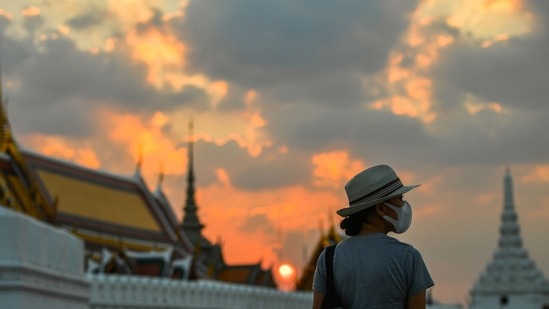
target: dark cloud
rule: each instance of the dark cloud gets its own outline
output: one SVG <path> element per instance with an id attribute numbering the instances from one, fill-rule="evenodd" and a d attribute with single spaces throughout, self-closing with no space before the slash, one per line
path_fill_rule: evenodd
<path id="1" fill-rule="evenodd" d="M 183 34 L 192 47 L 191 62 L 195 68 L 217 78 L 228 79 L 247 87 L 260 88 L 273 83 L 286 82 L 332 73 L 334 71 L 373 72 L 383 67 L 389 50 L 393 46 L 408 23 L 408 17 L 416 4 L 415 0 L 397 4 L 385 1 L 360 1 L 340 3 L 325 1 L 290 1 L 262 2 L 247 0 L 234 1 L 230 3 L 200 0 L 190 2 L 184 23 L 179 26 Z"/>
<path id="2" fill-rule="evenodd" d="M 28 32 L 32 34 L 37 29 L 43 25 L 44 23 L 44 18 L 40 15 L 32 15 L 34 16 L 29 16 L 25 17 L 23 24 L 23 26 Z"/>
<path id="3" fill-rule="evenodd" d="M 282 188 L 297 185 L 308 186 L 310 179 L 312 167 L 309 154 L 301 154 L 293 153 L 290 155 L 273 155 L 273 149 L 265 149 L 263 153 L 256 158 L 247 158 L 243 157 L 240 163 L 229 166 L 228 169 L 231 174 L 235 186 L 247 190 L 260 190 Z"/>
<path id="4" fill-rule="evenodd" d="M 105 18 L 106 12 L 102 9 L 91 7 L 83 13 L 74 17 L 70 18 L 67 22 L 68 26 L 75 30 L 81 30 L 93 28 L 99 25 L 103 22 Z"/>
<path id="5" fill-rule="evenodd" d="M 474 95 L 485 102 L 499 102 L 505 107 L 517 107 L 530 109 L 543 108 L 548 108 L 545 97 L 546 91 L 546 82 L 549 78 L 549 63 L 543 50 L 549 49 L 549 38 L 529 37 L 511 39 L 490 48 L 481 49 L 477 46 L 465 43 L 448 49 L 443 55 L 440 64 L 437 68 L 436 77 L 446 80 L 454 86 L 463 91 Z"/>
<path id="6" fill-rule="evenodd" d="M 338 108 L 355 107 L 364 102 L 370 101 L 372 98 L 366 95 L 363 88 L 361 77 L 357 74 L 337 70 L 335 71 L 317 75 L 302 79 L 291 79 L 285 82 L 283 81 L 264 89 L 262 95 L 272 101 L 284 103 L 282 104 L 292 105 L 313 103 L 315 108 L 322 108 L 332 106 L 338 106 Z"/>
<path id="7" fill-rule="evenodd" d="M 195 160 L 196 170 L 200 172 L 199 184 L 204 186 L 216 180 L 216 169 L 222 168 L 228 172 L 232 185 L 239 189 L 250 191 L 279 188 L 298 184 L 306 186 L 311 173 L 310 158 L 306 155 L 301 157 L 297 154 L 287 155 L 278 155 L 274 153 L 275 149 L 266 148 L 258 157 L 251 159 L 246 149 L 242 148 L 234 142 L 230 142 L 220 146 L 208 143 L 201 142 L 197 142 L 195 148 Z"/>
<path id="8" fill-rule="evenodd" d="M 361 156 L 388 151 L 397 155 L 404 150 L 408 152 L 423 148 L 433 141 L 420 120 L 395 115 L 387 111 L 379 111 L 365 108 L 361 109 L 340 107 L 337 103 L 328 108 L 318 108 L 313 104 L 301 104 L 291 107 L 291 113 L 292 117 L 288 117 L 288 110 L 274 106 L 266 114 L 269 120 L 269 128 L 273 134 L 279 138 L 279 142 L 287 144 L 291 150 L 296 148 L 309 152 L 321 152 L 334 149 L 349 148 Z"/>

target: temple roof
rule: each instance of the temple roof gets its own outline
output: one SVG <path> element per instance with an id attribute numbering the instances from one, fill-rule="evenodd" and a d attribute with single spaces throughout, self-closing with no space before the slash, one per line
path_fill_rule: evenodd
<path id="1" fill-rule="evenodd" d="M 308 263 L 304 267 L 303 272 L 301 276 L 298 280 L 296 284 L 296 290 L 309 291 L 312 289 L 314 274 L 318 258 L 325 247 L 333 245 L 338 243 L 342 241 L 346 236 L 342 235 L 336 228 L 333 224 L 332 224 L 326 233 L 321 230 L 322 233 L 319 240 L 315 246 L 312 253 Z"/>
<path id="2" fill-rule="evenodd" d="M 141 250 L 160 244 L 186 243 L 180 241 L 182 237 L 179 233 L 171 208 L 160 198 L 160 194 L 155 195 L 150 192 L 140 177 L 132 176 L 125 177 L 87 168 L 27 151 L 22 151 L 24 157 L 31 172 L 39 182 L 41 189 L 50 200 L 58 198 L 57 211 L 55 223 L 66 226 L 73 229 L 75 233 L 84 238 L 89 242 L 99 242 L 99 246 L 114 245 L 106 238 L 117 238 L 121 241 L 136 240 L 141 246 L 134 245 L 132 249 Z M 192 251 L 189 245 L 181 254 Z"/>
<path id="3" fill-rule="evenodd" d="M 540 294 L 549 295 L 549 284 L 541 272 L 536 266 L 535 262 L 528 256 L 527 250 L 523 248 L 522 241 L 520 234 L 520 228 L 514 202 L 512 176 L 507 168 L 504 179 L 504 202 L 498 247 L 494 252 L 492 261 L 488 263 L 484 272 L 483 272 L 471 291 L 472 296 L 485 295 Z"/>

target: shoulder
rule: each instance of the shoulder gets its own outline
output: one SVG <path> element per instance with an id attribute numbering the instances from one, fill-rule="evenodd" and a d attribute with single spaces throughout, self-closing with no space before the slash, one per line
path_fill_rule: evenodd
<path id="1" fill-rule="evenodd" d="M 326 255 L 327 247 L 324 247 L 319 256 L 317 261 L 317 265 L 320 261 L 324 261 L 326 257 Z"/>
<path id="2" fill-rule="evenodd" d="M 398 251 L 407 255 L 417 256 L 421 256 L 420 252 L 412 245 L 401 241 L 393 237 L 387 236 L 385 241 L 386 241 L 391 244 L 394 249 Z"/>

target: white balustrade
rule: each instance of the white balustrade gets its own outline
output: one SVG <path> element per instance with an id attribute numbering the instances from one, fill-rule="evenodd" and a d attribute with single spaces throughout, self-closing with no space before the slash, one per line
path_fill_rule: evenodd
<path id="1" fill-rule="evenodd" d="M 298 292 L 285 292 L 274 289 L 206 280 L 190 281 L 175 280 L 167 278 L 157 278 L 120 275 L 112 275 L 101 274 L 97 275 L 88 275 L 88 279 L 91 285 L 90 298 L 90 305 L 92 309 L 121 309 L 140 308 L 145 309 L 149 308 L 176 309 L 213 308 L 240 309 L 252 308 L 263 309 L 273 309 L 277 308 L 286 309 L 310 308 L 312 303 L 312 293 Z"/>

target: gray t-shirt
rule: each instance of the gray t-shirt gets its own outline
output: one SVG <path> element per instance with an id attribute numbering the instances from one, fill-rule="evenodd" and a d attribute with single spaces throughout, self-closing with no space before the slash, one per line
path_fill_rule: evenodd
<path id="1" fill-rule="evenodd" d="M 360 236 L 353 236 L 339 243 L 335 249 L 334 260 L 334 278 L 336 291 L 342 299 L 345 308 L 405 308 L 407 297 L 413 296 L 434 285 L 434 283 L 418 250 L 410 245 L 381 233 Z M 318 258 L 312 290 L 326 294 L 326 282 L 325 249 Z"/>

